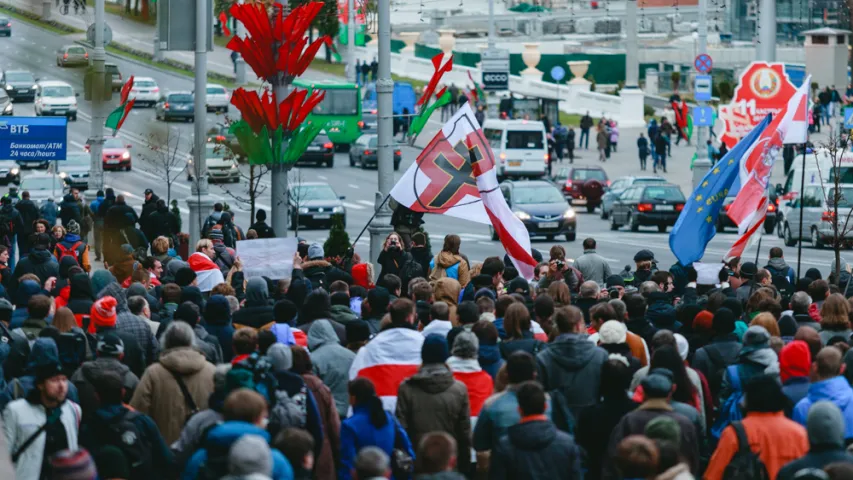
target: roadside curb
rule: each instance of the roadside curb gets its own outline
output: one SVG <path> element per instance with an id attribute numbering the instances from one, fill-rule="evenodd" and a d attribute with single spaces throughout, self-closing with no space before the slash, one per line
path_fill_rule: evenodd
<path id="1" fill-rule="evenodd" d="M 57 33 L 47 28 L 48 26 L 57 30 L 63 31 L 67 34 L 73 34 L 86 33 L 84 31 L 68 25 L 62 22 L 52 21 L 45 22 L 36 14 L 30 11 L 21 9 L 4 3 L 0 3 L 0 11 L 4 10 L 24 18 L 20 20 L 51 33 Z"/>

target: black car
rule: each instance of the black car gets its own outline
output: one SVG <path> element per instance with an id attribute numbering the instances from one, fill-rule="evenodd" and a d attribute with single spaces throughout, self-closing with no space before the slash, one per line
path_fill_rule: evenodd
<path id="1" fill-rule="evenodd" d="M 722 208 L 717 220 L 716 227 L 716 231 L 719 233 L 723 233 L 727 227 L 737 229 L 737 225 L 730 219 L 727 213 L 736 196 L 732 195 L 725 198 Z M 776 202 L 772 197 L 767 206 L 767 212 L 764 223 L 764 229 L 765 233 L 771 234 L 777 226 L 777 215 L 778 215 Z"/>
<path id="2" fill-rule="evenodd" d="M 617 230 L 624 225 L 630 225 L 631 231 L 637 232 L 640 226 L 657 226 L 659 232 L 666 232 L 667 228 L 675 224 L 685 204 L 685 197 L 678 186 L 669 184 L 643 184 L 627 188 L 613 203 L 610 216 L 611 222 L 611 230 Z"/>
<path id="3" fill-rule="evenodd" d="M 541 180 L 519 181 L 506 180 L 500 184 L 501 191 L 509 206 L 517 218 L 522 221 L 531 236 L 543 236 L 552 241 L 557 235 L 565 235 L 566 241 L 574 241 L 576 237 L 576 214 L 559 189 L 550 182 Z M 490 226 L 492 240 L 498 240 L 497 232 Z"/>
<path id="4" fill-rule="evenodd" d="M 299 225 L 318 228 L 331 228 L 333 218 L 338 217 L 342 218 L 344 226 L 346 226 L 346 209 L 343 204 L 344 196 L 338 196 L 329 184 L 321 182 L 302 182 L 289 187 L 289 210 L 291 226 Z"/>
<path id="5" fill-rule="evenodd" d="M 12 160 L 0 160 L 0 182 L 4 185 L 16 184 L 19 185 L 21 180 L 19 164 Z"/>
<path id="6" fill-rule="evenodd" d="M 16 101 L 23 100 L 33 102 L 35 97 L 36 89 L 36 79 L 30 71 L 16 70 L 2 71 L 2 77 L 0 77 L 0 85 L 5 91 L 12 101 Z"/>
<path id="7" fill-rule="evenodd" d="M 14 107 L 10 98 L 3 89 L 0 89 L 0 115 L 6 116 L 10 116 L 14 115 Z"/>
<path id="8" fill-rule="evenodd" d="M 351 145 L 349 155 L 349 161 L 351 168 L 357 165 L 364 169 L 371 167 L 377 167 L 378 163 L 378 134 L 363 134 Z M 401 149 L 395 149 L 393 162 L 394 170 L 398 170 L 401 160 Z"/>
<path id="9" fill-rule="evenodd" d="M 312 142 L 307 146 L 306 150 L 301 156 L 296 164 L 313 164 L 320 165 L 324 164 L 328 168 L 332 168 L 334 164 L 334 156 L 335 152 L 334 145 L 330 139 L 325 134 L 318 134 Z"/>

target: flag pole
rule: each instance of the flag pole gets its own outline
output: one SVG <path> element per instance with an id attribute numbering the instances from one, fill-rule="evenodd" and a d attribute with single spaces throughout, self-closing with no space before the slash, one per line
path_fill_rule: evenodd
<path id="1" fill-rule="evenodd" d="M 759 229 L 759 237 L 756 254 L 755 263 L 757 265 L 758 265 L 761 246 L 761 244 L 763 237 L 763 224 Z"/>
<path id="2" fill-rule="evenodd" d="M 390 197 L 390 192 L 384 199 L 380 205 L 375 209 L 372 215 L 354 241 L 352 242 L 351 246 L 354 250 L 354 248 L 360 238 L 370 225 L 370 224 L 379 211 L 382 209 Z"/>
<path id="3" fill-rule="evenodd" d="M 797 278 L 800 279 L 801 267 L 802 244 L 803 226 L 803 207 L 802 202 L 804 186 L 806 163 L 806 155 L 807 145 L 805 142 L 802 146 L 803 152 L 803 156 L 801 172 L 801 186 L 797 200 L 799 203 L 799 230 L 797 264 Z"/>

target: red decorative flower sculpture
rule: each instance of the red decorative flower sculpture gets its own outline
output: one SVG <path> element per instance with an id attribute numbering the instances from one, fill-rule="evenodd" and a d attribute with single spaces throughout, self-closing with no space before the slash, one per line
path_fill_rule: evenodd
<path id="1" fill-rule="evenodd" d="M 271 134 L 281 125 L 285 135 L 295 131 L 308 115 L 324 98 L 325 92 L 317 91 L 308 96 L 306 90 L 294 89 L 279 106 L 275 94 L 265 90 L 261 96 L 255 91 L 249 91 L 239 88 L 233 92 L 231 103 L 241 112 L 243 120 L 247 122 L 255 133 L 260 133 L 264 125 Z"/>

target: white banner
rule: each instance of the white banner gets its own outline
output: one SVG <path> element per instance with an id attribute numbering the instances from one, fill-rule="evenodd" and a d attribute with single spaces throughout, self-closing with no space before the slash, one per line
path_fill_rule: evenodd
<path id="1" fill-rule="evenodd" d="M 283 238 L 258 239 L 238 241 L 236 245 L 236 252 L 242 263 L 242 268 L 246 279 L 263 276 L 274 280 L 287 278 L 291 277 L 293 265 L 293 256 L 297 249 L 297 238 L 293 237 Z"/>

